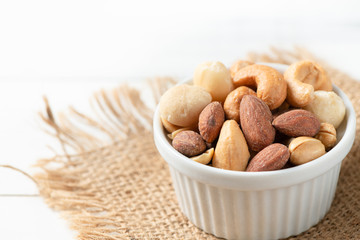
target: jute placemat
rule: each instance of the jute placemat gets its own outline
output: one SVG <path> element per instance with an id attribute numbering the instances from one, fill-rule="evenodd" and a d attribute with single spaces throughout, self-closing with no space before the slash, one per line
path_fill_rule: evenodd
<path id="1" fill-rule="evenodd" d="M 34 177 L 38 184 L 41 195 L 50 207 L 60 212 L 68 221 L 71 227 L 78 232 L 78 239 L 215 239 L 217 238 L 202 231 L 189 222 L 179 209 L 166 163 L 159 155 L 154 145 L 151 128 L 153 109 L 146 104 L 150 99 L 142 99 L 139 90 L 123 85 L 111 91 L 101 91 L 95 94 L 95 106 L 97 117 L 91 118 L 73 109 L 66 115 L 60 115 L 56 119 L 47 103 L 46 113 L 41 115 L 43 119 L 52 129 L 52 133 L 59 141 L 64 152 L 49 159 L 38 160 L 37 166 L 43 171 Z M 304 233 L 290 239 L 360 239 L 360 163 L 359 138 L 357 138 L 351 151 L 343 163 L 335 198 L 330 211 L 321 222 Z M 334 83 L 342 88 L 352 101 L 357 113 L 357 136 L 360 130 L 360 84 L 342 72 L 322 63 Z M 319 61 L 303 49 L 299 49 L 289 52 L 274 49 L 268 54 L 249 54 L 248 59 L 253 61 L 276 62 L 288 64 L 303 59 L 312 59 Z M 169 79 L 158 79 L 150 82 L 155 102 L 157 102 L 162 93 L 174 83 Z"/>

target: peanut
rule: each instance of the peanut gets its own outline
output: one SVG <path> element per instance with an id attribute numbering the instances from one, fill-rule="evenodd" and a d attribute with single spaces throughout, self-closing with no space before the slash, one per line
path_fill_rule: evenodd
<path id="1" fill-rule="evenodd" d="M 289 145 L 290 157 L 290 162 L 296 165 L 300 165 L 306 163 L 315 159 L 325 154 L 325 147 L 320 140 L 310 137 L 297 137 L 291 141 Z"/>
<path id="2" fill-rule="evenodd" d="M 214 152 L 214 148 L 211 148 L 209 149 L 200 155 L 193 157 L 191 159 L 197 162 L 205 165 L 209 163 L 211 160 L 213 156 Z"/>
<path id="3" fill-rule="evenodd" d="M 324 145 L 326 149 L 327 150 L 328 150 L 334 146 L 335 146 L 337 139 L 336 135 L 336 131 L 335 127 L 331 124 L 327 123 L 321 123 L 319 133 L 314 137 L 320 140 Z"/>

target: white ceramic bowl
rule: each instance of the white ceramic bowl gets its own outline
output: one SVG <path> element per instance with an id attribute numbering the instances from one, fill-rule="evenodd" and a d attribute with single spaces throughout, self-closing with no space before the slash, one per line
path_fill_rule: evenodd
<path id="1" fill-rule="evenodd" d="M 176 151 L 171 145 L 162 126 L 159 114 L 159 110 L 157 106 L 153 121 L 154 139 L 158 150 L 169 166 L 177 198 L 182 212 L 188 217 L 190 221 L 203 230 L 216 236 L 231 239 L 277 239 L 299 234 L 319 222 L 329 210 L 334 197 L 342 161 L 351 149 L 355 137 L 356 123 L 355 113 L 352 104 L 345 94 L 334 85 L 334 90 L 344 101 L 346 108 L 346 115 L 341 125 L 337 130 L 338 144 L 323 156 L 306 164 L 282 170 L 262 172 L 245 172 L 226 170 L 216 168 L 195 162 Z M 286 69 L 287 65 L 277 64 L 266 64 L 282 72 Z"/>

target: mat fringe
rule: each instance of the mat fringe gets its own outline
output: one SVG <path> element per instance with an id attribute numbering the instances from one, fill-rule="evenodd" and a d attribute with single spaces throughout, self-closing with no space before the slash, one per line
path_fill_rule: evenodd
<path id="1" fill-rule="evenodd" d="M 89 161 L 88 156 L 98 151 L 107 151 L 106 146 L 122 143 L 135 136 L 149 135 L 152 131 L 152 122 L 153 110 L 148 106 L 149 101 L 157 104 L 162 94 L 171 86 L 176 83 L 172 78 L 158 78 L 148 82 L 148 86 L 151 90 L 152 99 L 142 100 L 140 90 L 125 84 L 107 92 L 103 90 L 96 92 L 90 104 L 97 118 L 96 120 L 70 107 L 68 116 L 60 113 L 56 119 L 50 106 L 48 99 L 44 96 L 45 113 L 39 113 L 40 118 L 50 129 L 44 130 L 50 135 L 57 138 L 63 151 L 52 158 L 39 160 L 35 166 L 41 169 L 41 173 L 34 175 L 34 181 L 40 182 L 39 187 L 40 193 L 45 199 L 49 206 L 61 212 L 63 217 L 71 221 L 71 228 L 79 231 L 78 239 L 119 239 L 113 229 L 124 228 L 123 224 L 117 224 L 116 214 L 105 207 L 101 199 L 87 191 L 89 183 L 80 181 L 79 177 L 86 173 L 87 168 L 78 168 L 82 161 Z"/>

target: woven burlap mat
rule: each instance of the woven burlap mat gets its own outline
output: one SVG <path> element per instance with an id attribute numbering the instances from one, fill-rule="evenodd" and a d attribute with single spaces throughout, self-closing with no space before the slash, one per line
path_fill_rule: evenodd
<path id="1" fill-rule="evenodd" d="M 58 139 L 64 152 L 56 155 L 52 158 L 39 160 L 37 165 L 42 172 L 35 176 L 41 195 L 50 207 L 60 212 L 68 221 L 71 227 L 78 232 L 78 239 L 216 239 L 216 237 L 206 233 L 194 226 L 180 211 L 173 188 L 167 165 L 159 155 L 154 145 L 151 127 L 153 108 L 148 106 L 149 99 L 143 100 L 138 90 L 123 85 L 116 89 L 96 93 L 94 98 L 96 117 L 91 118 L 73 109 L 66 115 L 57 115 L 56 119 L 47 103 L 46 113 L 41 115 L 43 119 L 52 129 L 51 133 Z M 343 163 L 334 201 L 330 210 L 321 222 L 307 231 L 290 239 L 360 239 L 360 163 L 359 138 L 357 138 L 351 151 Z M 360 92 L 360 84 L 345 74 L 316 59 L 302 48 L 289 52 L 274 49 L 268 54 L 249 54 L 248 59 L 253 61 L 276 62 L 288 64 L 303 59 L 313 59 L 322 63 L 334 83 L 344 90 L 352 101 L 357 113 L 357 135 L 359 134 Z M 150 82 L 155 102 L 159 100 L 159 96 L 173 83 L 168 79 L 158 79 Z"/>

